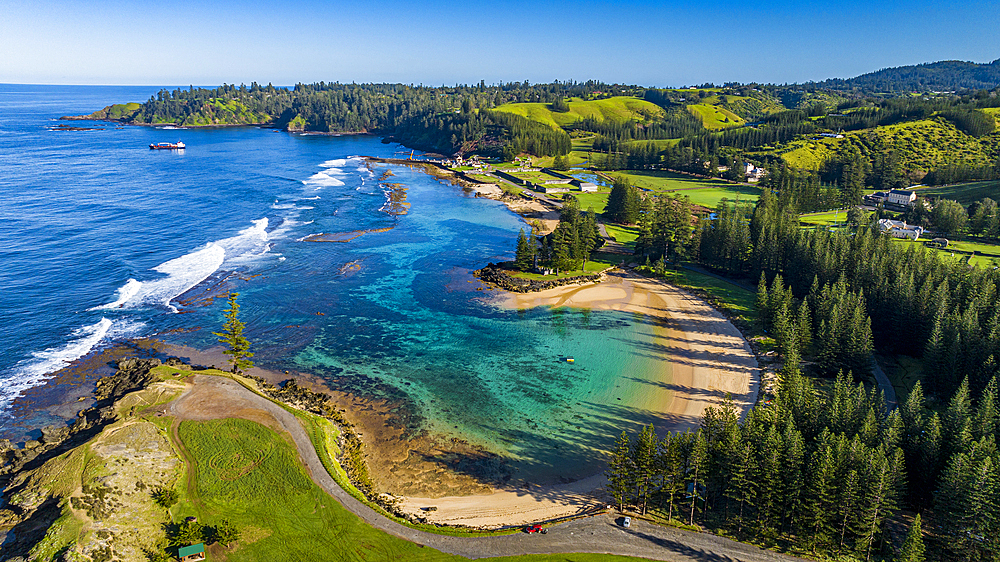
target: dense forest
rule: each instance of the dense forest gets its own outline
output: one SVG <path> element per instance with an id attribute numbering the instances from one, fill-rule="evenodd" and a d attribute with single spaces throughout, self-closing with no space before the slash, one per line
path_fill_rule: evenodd
<path id="1" fill-rule="evenodd" d="M 990 89 L 1000 86 L 1000 58 L 990 63 L 983 64 L 960 61 L 944 61 L 884 69 L 848 79 L 831 79 L 811 84 L 819 87 L 842 90 L 859 90 L 867 92 L 892 93 L 948 91 Z"/>
<path id="2" fill-rule="evenodd" d="M 796 197 L 766 190 L 756 204 L 721 202 L 712 220 L 702 219 L 696 228 L 678 215 L 688 203 L 677 197 L 647 197 L 631 203 L 627 184 L 622 184 L 621 208 L 641 227 L 635 253 L 657 262 L 645 270 L 660 273 L 668 261 L 692 260 L 733 278 L 758 277 L 755 327 L 775 341 L 778 381 L 773 397 L 760 401 L 741 422 L 732 404 L 707 410 L 698 431 L 657 436 L 652 425 L 637 435 L 621 434 L 608 467 L 609 489 L 620 506 L 686 524 L 701 524 L 773 546 L 846 559 L 923 560 L 922 524 L 933 530 L 927 548 L 935 560 L 994 560 L 1000 552 L 1000 456 L 996 444 L 1000 434 L 997 378 L 1000 373 L 1000 272 L 942 258 L 920 245 L 897 245 L 866 223 L 847 231 L 804 230 L 798 224 Z M 925 365 L 924 375 L 897 410 L 887 405 L 879 392 L 854 379 L 870 371 L 875 349 L 887 354 L 918 354 Z M 997 220 L 996 202 L 984 199 L 974 204 L 976 229 L 989 229 Z M 901 510 L 919 513 L 902 540 Z"/>

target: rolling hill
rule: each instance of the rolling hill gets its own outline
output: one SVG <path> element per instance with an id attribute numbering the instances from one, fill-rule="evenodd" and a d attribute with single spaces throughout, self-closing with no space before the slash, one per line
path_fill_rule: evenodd
<path id="1" fill-rule="evenodd" d="M 510 103 L 498 106 L 494 110 L 515 114 L 559 128 L 587 118 L 592 118 L 600 122 L 607 120 L 619 122 L 637 121 L 644 122 L 662 118 L 666 112 L 655 104 L 634 97 L 618 96 L 602 99 L 585 101 L 578 98 L 568 101 L 569 111 L 565 112 L 552 111 L 550 104 L 542 103 Z"/>
<path id="2" fill-rule="evenodd" d="M 1000 86 L 1000 58 L 990 63 L 978 63 L 952 60 L 889 68 L 883 69 L 847 79 L 832 79 L 810 84 L 812 86 L 841 90 L 855 90 L 867 92 L 890 93 L 952 91 L 963 89 L 991 89 Z"/>

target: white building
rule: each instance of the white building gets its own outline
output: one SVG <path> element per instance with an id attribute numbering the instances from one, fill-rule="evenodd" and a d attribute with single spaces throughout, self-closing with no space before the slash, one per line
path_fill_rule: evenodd
<path id="1" fill-rule="evenodd" d="M 758 167 L 749 162 L 745 162 L 743 166 L 744 172 L 744 176 L 746 177 L 746 181 L 752 183 L 757 182 L 765 176 L 767 172 L 764 168 Z"/>
<path id="2" fill-rule="evenodd" d="M 880 219 L 877 223 L 878 231 L 886 233 L 895 238 L 908 238 L 916 241 L 924 231 L 923 227 L 912 225 L 907 225 L 905 221 L 897 221 L 889 219 Z"/>
<path id="3" fill-rule="evenodd" d="M 887 194 L 886 201 L 887 203 L 901 206 L 910 206 L 916 201 L 917 197 L 916 193 L 914 191 L 906 190 L 897 190 L 893 189 Z"/>

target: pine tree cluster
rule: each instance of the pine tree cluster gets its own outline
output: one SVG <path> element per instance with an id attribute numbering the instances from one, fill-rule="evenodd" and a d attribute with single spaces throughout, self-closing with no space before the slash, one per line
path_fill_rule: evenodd
<path id="1" fill-rule="evenodd" d="M 707 409 L 698 431 L 668 434 L 660 440 L 650 425 L 632 440 L 624 431 L 618 439 L 608 467 L 609 490 L 621 509 L 631 507 L 642 513 L 655 509 L 661 517 L 725 528 L 739 537 L 754 537 L 774 544 L 779 540 L 816 553 L 868 555 L 891 552 L 887 524 L 898 512 L 905 498 L 904 424 L 898 411 L 888 414 L 881 396 L 850 383 L 850 375 L 839 375 L 830 398 L 824 400 L 809 379 L 796 374 L 783 375 L 775 401 L 752 409 L 741 423 L 733 403 L 728 399 L 723 407 Z"/>

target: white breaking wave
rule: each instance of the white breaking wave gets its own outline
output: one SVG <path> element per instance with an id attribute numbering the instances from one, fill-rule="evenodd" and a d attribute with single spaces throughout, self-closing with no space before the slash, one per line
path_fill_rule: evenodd
<path id="1" fill-rule="evenodd" d="M 280 225 L 269 233 L 267 234 L 271 240 L 284 238 L 288 232 L 297 227 L 311 224 L 315 221 L 299 221 L 292 217 L 287 217 L 282 220 Z"/>
<path id="2" fill-rule="evenodd" d="M 227 261 L 244 260 L 264 254 L 269 248 L 267 229 L 268 220 L 266 218 L 253 221 L 253 226 L 239 232 L 236 236 L 209 243 L 197 250 L 154 267 L 153 271 L 166 275 L 166 277 L 145 281 L 130 279 L 117 290 L 116 301 L 96 307 L 90 310 L 131 309 L 152 306 L 163 306 L 177 312 L 170 303 L 173 299 L 201 283 L 215 272 Z"/>
<path id="3" fill-rule="evenodd" d="M 53 373 L 61 369 L 90 352 L 103 340 L 124 337 L 138 332 L 145 324 L 127 320 L 114 322 L 103 317 L 99 322 L 79 328 L 72 333 L 72 339 L 63 345 L 32 353 L 32 357 L 20 362 L 11 369 L 8 376 L 0 378 L 0 411 L 6 410 L 12 401 L 25 390 L 41 384 Z"/>
<path id="4" fill-rule="evenodd" d="M 336 187 L 345 185 L 345 182 L 339 179 L 334 177 L 327 172 L 318 172 L 303 182 L 306 185 L 316 186 L 317 190 L 323 187 Z"/>
<path id="5" fill-rule="evenodd" d="M 277 210 L 310 210 L 315 208 L 312 206 L 299 206 L 294 203 L 274 203 L 270 208 Z"/>
<path id="6" fill-rule="evenodd" d="M 340 159 L 335 159 L 326 161 L 321 164 L 320 163 L 320 167 L 329 168 L 340 168 L 346 166 L 350 162 L 354 160 L 360 160 L 353 157 L 352 158 Z"/>

